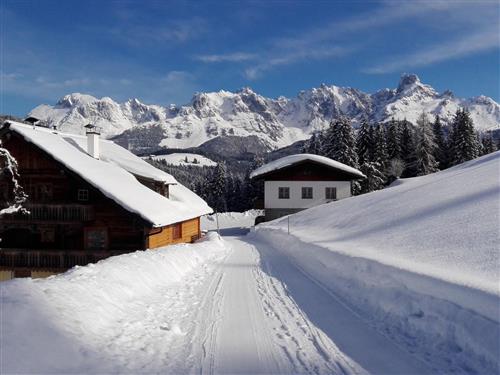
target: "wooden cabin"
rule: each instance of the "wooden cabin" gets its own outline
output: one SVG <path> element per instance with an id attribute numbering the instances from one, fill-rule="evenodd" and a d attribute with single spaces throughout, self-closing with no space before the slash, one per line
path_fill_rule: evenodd
<path id="1" fill-rule="evenodd" d="M 200 216 L 213 212 L 200 197 L 179 183 L 170 175 L 154 167 L 113 142 L 100 139 L 94 128 L 88 128 L 86 135 L 66 134 L 44 128 L 8 121 L 0 128 L 0 139 L 3 145 L 17 161 L 21 185 L 29 197 L 25 205 L 27 212 L 0 216 L 0 279 L 28 276 L 41 276 L 62 272 L 76 265 L 84 265 L 110 256 L 143 249 L 156 248 L 171 244 L 194 241 L 200 237 Z M 6 181 L 0 181 L 0 193 L 5 199 L 12 190 Z"/>
<path id="2" fill-rule="evenodd" d="M 264 180 L 264 200 L 265 220 L 267 221 L 298 212 L 302 210 L 326 203 L 346 198 L 351 196 L 351 181 L 366 178 L 360 171 L 344 164 L 322 156 L 310 154 L 295 154 L 278 159 L 262 166 L 251 173 L 250 178 Z"/>

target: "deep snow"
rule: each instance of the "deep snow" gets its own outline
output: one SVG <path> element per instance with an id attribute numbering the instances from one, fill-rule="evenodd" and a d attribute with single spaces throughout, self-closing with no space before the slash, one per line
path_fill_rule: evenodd
<path id="1" fill-rule="evenodd" d="M 386 190 L 317 207 L 291 216 L 291 234 L 286 231 L 287 218 L 260 225 L 247 236 L 220 238 L 211 232 L 201 242 L 118 256 L 43 280 L 19 279 L 0 283 L 1 301 L 0 373 L 201 373 L 364 374 L 499 374 L 500 328 L 498 281 L 499 152 L 432 175 L 401 181 Z M 219 216 L 223 234 L 242 234 L 260 212 L 226 213 Z M 215 222 L 213 215 L 204 219 L 202 228 L 214 230 Z"/>
<path id="2" fill-rule="evenodd" d="M 290 216 L 290 234 L 288 234 L 288 219 L 284 218 L 258 226 L 255 235 L 267 247 L 271 246 L 285 257 L 290 257 L 301 270 L 337 296 L 373 326 L 430 363 L 436 371 L 463 373 L 497 373 L 499 369 L 500 337 L 500 256 L 498 250 L 499 241 L 500 185 L 500 151 L 429 176 L 399 181 L 391 187 L 384 190 L 316 207 Z"/>
<path id="3" fill-rule="evenodd" d="M 43 279 L 16 279 L 0 283 L 1 312 L 0 373 L 33 373 L 37 374 L 62 373 L 161 372 L 165 369 L 187 368 L 186 357 L 176 358 L 179 353 L 186 354 L 191 343 L 185 340 L 193 324 L 191 311 L 197 302 L 190 299 L 203 274 L 211 268 L 211 264 L 224 258 L 228 252 L 226 245 L 214 234 L 209 234 L 205 239 L 193 245 L 185 244 L 117 256 L 83 267 L 76 267 L 63 274 Z"/>
<path id="4" fill-rule="evenodd" d="M 315 207 L 290 217 L 291 232 L 304 241 L 326 247 L 336 252 L 377 261 L 381 263 L 458 284 L 478 289 L 500 296 L 500 256 L 498 251 L 500 214 L 500 152 L 496 152 L 452 168 L 426 176 L 398 181 L 392 187 L 357 197 L 350 198 Z M 287 218 L 267 223 L 265 228 L 286 229 Z"/>

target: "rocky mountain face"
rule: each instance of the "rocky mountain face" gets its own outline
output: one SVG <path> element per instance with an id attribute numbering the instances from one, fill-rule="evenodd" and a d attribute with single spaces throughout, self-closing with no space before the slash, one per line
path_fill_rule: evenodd
<path id="1" fill-rule="evenodd" d="M 178 106 L 145 105 L 135 98 L 119 104 L 107 97 L 99 99 L 84 94 L 69 94 L 53 106 L 41 105 L 31 111 L 30 115 L 44 120 L 48 125 L 55 126 L 62 131 L 82 133 L 84 124 L 93 123 L 101 127 L 104 135 L 137 152 L 148 152 L 163 148 L 183 148 L 195 147 L 220 136 L 258 137 L 265 147 L 272 149 L 286 146 L 309 137 L 312 131 L 325 127 L 332 119 L 342 115 L 350 117 L 355 125 L 365 116 L 371 121 L 384 122 L 392 119 L 406 119 L 414 123 L 423 110 L 432 115 L 439 115 L 444 123 L 450 123 L 457 108 L 468 108 L 478 130 L 497 129 L 500 125 L 500 105 L 490 98 L 483 96 L 466 99 L 456 98 L 449 90 L 439 94 L 432 87 L 421 82 L 415 74 L 404 74 L 396 89 L 383 89 L 370 95 L 357 89 L 325 85 L 301 92 L 294 98 L 281 97 L 274 99 L 264 97 L 247 88 L 234 92 L 223 91 L 208 93 L 196 93 L 189 104 Z"/>

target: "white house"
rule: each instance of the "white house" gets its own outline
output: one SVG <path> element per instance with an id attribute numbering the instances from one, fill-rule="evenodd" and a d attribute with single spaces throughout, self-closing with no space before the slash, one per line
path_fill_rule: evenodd
<path id="1" fill-rule="evenodd" d="M 262 166 L 251 173 L 251 179 L 264 179 L 264 204 L 266 221 L 271 220 L 321 204 L 349 197 L 351 196 L 351 181 L 366 178 L 360 171 L 344 164 L 322 156 L 310 154 L 295 154 L 278 159 Z"/>

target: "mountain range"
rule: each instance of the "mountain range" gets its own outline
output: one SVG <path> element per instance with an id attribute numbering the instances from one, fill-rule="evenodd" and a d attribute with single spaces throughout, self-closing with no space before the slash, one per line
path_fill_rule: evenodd
<path id="1" fill-rule="evenodd" d="M 195 147 L 219 136 L 237 136 L 242 137 L 255 136 L 270 149 L 280 148 L 309 137 L 313 131 L 324 128 L 334 118 L 344 115 L 352 119 L 354 127 L 365 117 L 374 122 L 384 122 L 393 119 L 406 119 L 414 124 L 422 112 L 440 116 L 443 123 L 449 124 L 458 108 L 468 108 L 477 130 L 497 129 L 500 125 L 500 105 L 489 97 L 481 96 L 465 99 L 455 97 L 451 90 L 439 93 L 430 86 L 421 82 L 415 74 L 403 74 L 396 89 L 382 89 L 370 95 L 354 88 L 322 84 L 319 88 L 302 91 L 294 98 L 279 97 L 274 99 L 264 97 L 247 88 L 234 92 L 224 91 L 195 94 L 189 104 L 178 106 L 147 105 L 134 98 L 119 104 L 108 97 L 98 99 L 89 95 L 74 93 L 65 96 L 54 105 L 41 105 L 33 109 L 29 115 L 41 119 L 49 126 L 55 126 L 62 131 L 82 133 L 86 124 L 92 123 L 100 127 L 103 135 L 113 139 L 137 152 L 147 152 L 165 148 L 183 148 Z"/>

